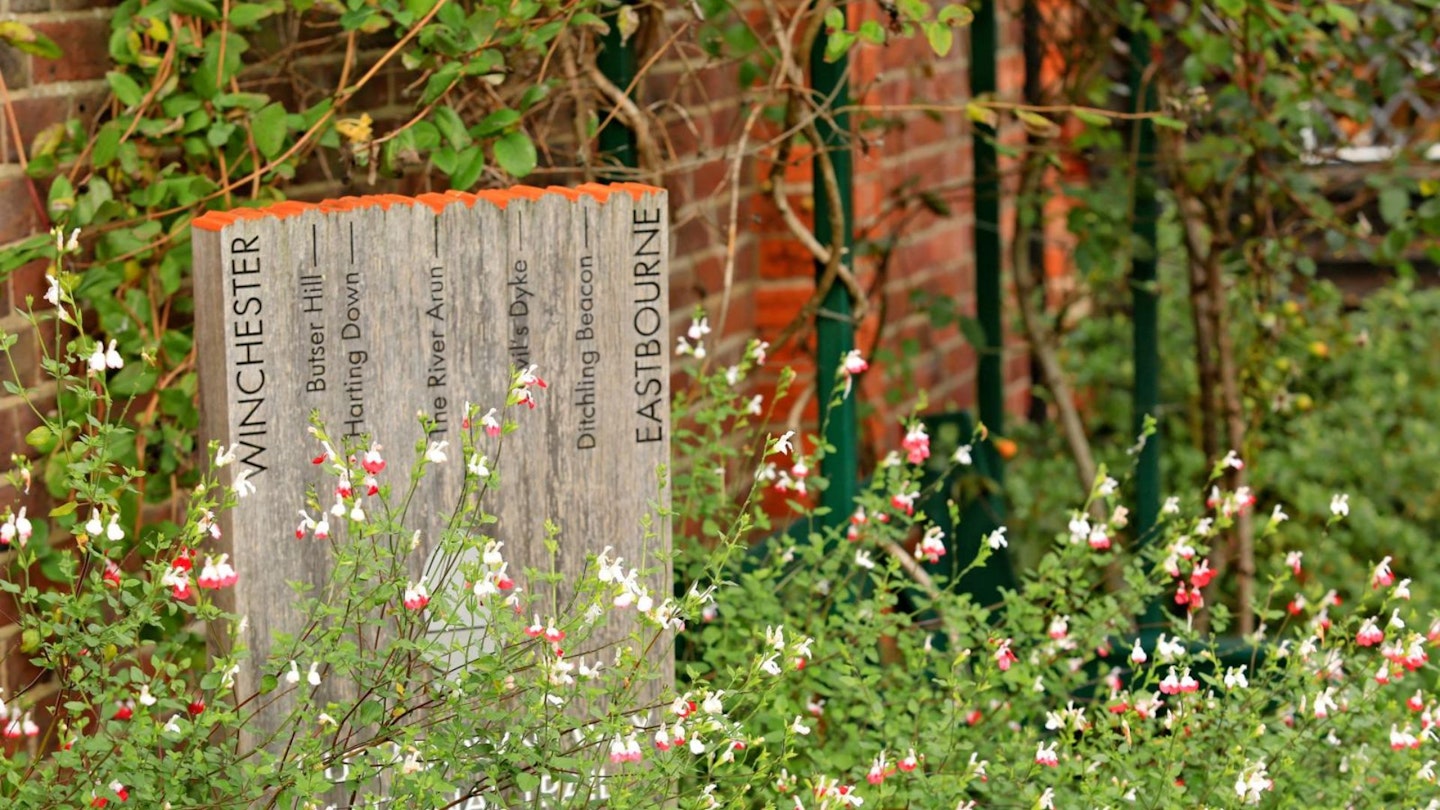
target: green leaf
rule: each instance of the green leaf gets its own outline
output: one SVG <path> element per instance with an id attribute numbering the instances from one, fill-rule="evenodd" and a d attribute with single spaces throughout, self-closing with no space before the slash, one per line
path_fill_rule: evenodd
<path id="1" fill-rule="evenodd" d="M 522 112 L 528 110 L 547 96 L 550 90 L 550 84 L 547 82 L 542 82 L 533 85 L 526 90 L 519 103 L 519 107 Z"/>
<path id="2" fill-rule="evenodd" d="M 236 128 L 236 126 L 228 122 L 221 121 L 214 124 L 210 127 L 206 135 L 206 140 L 209 145 L 216 148 L 221 148 L 226 144 Z"/>
<path id="3" fill-rule="evenodd" d="M 220 14 L 211 0 L 169 0 L 171 6 L 177 13 L 200 18 L 211 21 L 216 21 L 220 20 Z"/>
<path id="4" fill-rule="evenodd" d="M 75 190 L 66 175 L 58 175 L 53 181 L 48 194 L 48 205 L 52 215 L 66 212 L 74 208 L 75 202 Z"/>
<path id="5" fill-rule="evenodd" d="M 418 20 L 424 17 L 436 4 L 439 0 L 406 0 L 406 8 L 412 14 L 414 19 Z"/>
<path id="6" fill-rule="evenodd" d="M 62 517 L 74 513 L 78 507 L 78 501 L 70 500 L 50 510 L 49 517 L 54 518 Z"/>
<path id="7" fill-rule="evenodd" d="M 1110 117 L 1102 113 L 1093 110 L 1082 108 L 1077 108 L 1072 110 L 1076 118 L 1088 125 L 1099 127 L 1108 127 L 1113 123 Z"/>
<path id="8" fill-rule="evenodd" d="M 824 21 L 829 33 L 833 33 L 844 29 L 846 24 L 845 14 L 843 10 L 837 6 L 831 6 L 826 12 Z"/>
<path id="9" fill-rule="evenodd" d="M 113 396 L 132 397 L 147 393 L 153 390 L 158 378 L 158 373 L 155 368 L 140 362 L 130 362 L 109 380 L 108 389 Z"/>
<path id="10" fill-rule="evenodd" d="M 458 113 L 451 107 L 447 105 L 436 108 L 432 120 L 442 136 L 456 149 L 464 149 L 472 143 L 472 139 Z"/>
<path id="11" fill-rule="evenodd" d="M 118 149 L 124 121 L 110 121 L 100 128 L 93 143 L 92 160 L 96 168 L 105 168 L 115 159 Z"/>
<path id="12" fill-rule="evenodd" d="M 513 132 L 499 138 L 493 145 L 495 158 L 503 170 L 517 178 L 523 178 L 535 169 L 538 159 L 535 147 L 529 136 L 522 132 Z"/>
<path id="13" fill-rule="evenodd" d="M 1410 197 L 1407 189 L 1402 186 L 1391 185 L 1380 191 L 1378 201 L 1380 216 L 1385 223 L 1392 226 L 1400 224 L 1404 219 L 1410 207 Z"/>
<path id="14" fill-rule="evenodd" d="M 56 445 L 58 438 L 55 432 L 48 426 L 42 424 L 29 431 L 25 438 L 26 443 L 42 453 L 49 453 Z"/>
<path id="15" fill-rule="evenodd" d="M 514 773 L 514 778 L 515 786 L 519 791 L 529 793 L 534 791 L 539 786 L 541 781 L 539 776 L 529 771 L 519 770 Z"/>
<path id="16" fill-rule="evenodd" d="M 240 3 L 231 6 L 229 13 L 228 20 L 232 28 L 242 30 L 250 28 L 261 20 L 271 16 L 284 8 L 280 3 Z"/>
<path id="17" fill-rule="evenodd" d="M 1354 10 L 1339 2 L 1326 2 L 1325 7 L 1332 20 L 1348 31 L 1355 31 L 1359 29 L 1360 25 L 1358 17 Z"/>
<path id="18" fill-rule="evenodd" d="M 125 73 L 118 71 L 111 71 L 106 74 L 106 80 L 115 96 L 127 109 L 134 108 L 143 100 L 145 92 L 134 79 Z"/>
<path id="19" fill-rule="evenodd" d="M 946 24 L 939 22 L 925 22 L 922 26 L 928 42 L 935 54 L 941 57 L 947 56 L 953 45 L 954 34 L 952 29 Z"/>
<path id="20" fill-rule="evenodd" d="M 461 152 L 458 156 L 455 169 L 451 174 L 451 189 L 463 190 L 473 187 L 479 178 L 485 167 L 485 159 L 483 147 L 479 145 L 472 145 Z"/>
<path id="21" fill-rule="evenodd" d="M 1151 120 L 1157 126 L 1182 131 L 1187 129 L 1186 123 L 1177 119 L 1165 116 L 1154 116 Z"/>
<path id="22" fill-rule="evenodd" d="M 484 118 L 474 129 L 474 135 L 478 138 L 487 138 L 515 125 L 522 119 L 519 112 L 510 108 L 504 108 L 491 113 Z"/>
<path id="23" fill-rule="evenodd" d="M 37 32 L 27 24 L 13 20 L 0 21 L 0 42 L 8 43 L 23 52 L 48 59 L 59 59 L 64 53 L 53 40 Z"/>
<path id="24" fill-rule="evenodd" d="M 978 319 L 968 316 L 960 316 L 958 320 L 960 329 L 962 334 L 976 352 L 984 352 L 988 344 L 984 330 Z"/>
<path id="25" fill-rule="evenodd" d="M 838 30 L 827 38 L 824 56 L 825 62 L 834 62 L 848 52 L 856 38 L 855 34 Z"/>
<path id="26" fill-rule="evenodd" d="M 860 26 L 857 34 L 860 39 L 865 42 L 874 45 L 883 45 L 886 39 L 885 30 L 883 26 L 876 20 L 866 20 Z"/>
<path id="27" fill-rule="evenodd" d="M 938 20 L 944 23 L 962 26 L 969 26 L 973 21 L 974 13 L 968 6 L 957 3 L 943 7 L 937 15 Z"/>
<path id="28" fill-rule="evenodd" d="M 250 118 L 251 132 L 257 148 L 267 160 L 279 154 L 283 149 L 287 132 L 287 113 L 285 107 L 278 103 L 272 103 L 262 108 Z"/>

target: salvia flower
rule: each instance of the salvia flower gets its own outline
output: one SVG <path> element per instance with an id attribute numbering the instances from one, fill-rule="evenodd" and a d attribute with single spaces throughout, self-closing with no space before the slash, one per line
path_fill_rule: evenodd
<path id="1" fill-rule="evenodd" d="M 437 464 L 444 463 L 449 458 L 445 451 L 450 442 L 442 440 L 443 441 L 431 441 L 423 457 L 429 462 Z"/>
<path id="2" fill-rule="evenodd" d="M 914 556 L 918 559 L 923 558 L 932 563 L 938 562 L 941 556 L 946 555 L 946 549 L 943 542 L 944 532 L 940 527 L 932 525 L 928 527 L 920 542 L 916 547 Z"/>
<path id="3" fill-rule="evenodd" d="M 200 588 L 215 590 L 233 585 L 238 579 L 238 575 L 234 568 L 228 562 L 228 554 L 222 554 L 217 558 L 207 556 L 203 567 L 196 580 Z"/>
<path id="4" fill-rule="evenodd" d="M 917 421 L 907 432 L 902 441 L 902 448 L 906 451 L 908 463 L 915 464 L 923 463 L 930 456 L 930 441 L 923 424 Z"/>
<path id="5" fill-rule="evenodd" d="M 1389 586 L 1394 583 L 1395 578 L 1390 566 L 1392 560 L 1392 556 L 1385 556 L 1374 569 L 1372 576 L 1372 588 L 1377 589 Z"/>
<path id="6" fill-rule="evenodd" d="M 19 514 L 11 513 L 7 514 L 7 518 L 3 525 L 0 525 L 0 547 L 7 547 L 17 540 L 22 548 L 27 544 L 33 533 L 33 526 L 26 516 L 26 507 L 21 507 Z"/>
<path id="7" fill-rule="evenodd" d="M 381 454 L 381 446 L 377 443 L 372 443 L 370 447 L 362 455 L 360 461 L 361 466 L 368 475 L 377 475 L 385 469 L 386 463 Z"/>
<path id="8" fill-rule="evenodd" d="M 88 359 L 88 368 L 91 373 L 103 372 L 107 369 L 119 369 L 123 367 L 123 361 L 116 348 L 116 341 L 112 339 L 107 348 L 97 341 L 93 352 Z"/>
<path id="9" fill-rule="evenodd" d="M 419 610 L 427 606 L 430 600 L 430 595 L 423 576 L 419 582 L 408 584 L 404 592 L 402 601 L 405 608 L 411 610 Z"/>

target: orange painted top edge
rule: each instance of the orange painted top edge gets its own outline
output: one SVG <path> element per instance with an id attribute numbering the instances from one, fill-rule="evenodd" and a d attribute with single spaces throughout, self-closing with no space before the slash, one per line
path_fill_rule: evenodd
<path id="1" fill-rule="evenodd" d="M 394 194 L 381 194 L 376 197 L 381 208 L 388 211 L 391 208 L 397 206 L 404 206 L 408 207 L 413 206 L 420 202 L 417 198 Z"/>
<path id="2" fill-rule="evenodd" d="M 233 218 L 222 212 L 216 211 L 208 211 L 198 217 L 192 219 L 192 228 L 215 232 L 221 231 L 224 227 L 232 222 Z"/>
<path id="3" fill-rule="evenodd" d="M 516 185 L 506 191 L 513 198 L 517 198 L 533 200 L 538 200 L 547 194 L 546 190 L 537 187 L 525 185 Z"/>
<path id="4" fill-rule="evenodd" d="M 306 202 L 296 201 L 285 201 L 274 205 L 269 208 L 270 213 L 276 217 L 283 218 L 300 215 L 306 212 L 318 208 L 315 204 Z"/>
<path id="5" fill-rule="evenodd" d="M 646 184 L 625 182 L 613 184 L 615 187 L 628 193 L 637 201 L 641 200 L 645 195 L 662 193 L 666 190 L 662 188 Z"/>
<path id="6" fill-rule="evenodd" d="M 611 195 L 615 193 L 615 189 L 608 185 L 596 183 L 585 183 L 578 186 L 577 189 L 580 193 L 587 195 L 602 203 L 606 202 Z"/>
<path id="7" fill-rule="evenodd" d="M 562 196 L 571 201 L 579 200 L 582 196 L 587 196 L 586 192 L 576 189 L 562 186 L 552 185 L 543 189 L 547 193 Z"/>
<path id="8" fill-rule="evenodd" d="M 449 195 L 438 193 L 431 192 L 420 194 L 415 198 L 417 202 L 429 208 L 437 214 L 443 213 L 444 210 L 451 205 L 464 202 L 463 200 Z"/>
<path id="9" fill-rule="evenodd" d="M 504 209 L 507 207 L 512 198 L 512 194 L 508 191 L 494 190 L 484 190 L 474 193 L 477 200 L 483 200 L 492 204 L 499 208 Z"/>

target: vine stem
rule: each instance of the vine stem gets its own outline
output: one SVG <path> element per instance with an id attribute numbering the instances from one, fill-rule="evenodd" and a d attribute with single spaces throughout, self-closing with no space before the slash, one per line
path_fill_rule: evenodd
<path id="1" fill-rule="evenodd" d="M 0 73 L 0 96 L 10 128 L 15 150 L 22 172 L 26 171 L 28 164 L 22 136 L 18 126 L 18 121 L 3 73 Z M 33 180 L 26 172 L 27 189 L 41 221 L 42 230 L 49 231 L 52 227 L 47 207 L 41 199 Z"/>

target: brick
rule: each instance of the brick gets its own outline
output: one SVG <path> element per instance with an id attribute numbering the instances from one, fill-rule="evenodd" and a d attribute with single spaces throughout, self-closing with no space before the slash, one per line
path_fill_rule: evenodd
<path id="1" fill-rule="evenodd" d="M 8 12 L 14 14 L 20 14 L 39 13 L 51 10 L 51 5 L 50 0 L 9 0 L 8 5 Z"/>
<path id="2" fill-rule="evenodd" d="M 17 174 L 8 174 L 0 177 L 0 223 L 0 244 L 16 241 L 42 229 L 43 216 L 36 206 L 30 188 L 30 182 L 25 176 Z M 45 198 L 45 189 L 37 181 L 35 193 L 42 202 Z"/>
<path id="3" fill-rule="evenodd" d="M 21 142 L 28 155 L 35 138 L 41 131 L 54 124 L 65 122 L 68 118 L 77 117 L 88 124 L 107 96 L 102 82 L 78 86 L 71 92 L 58 96 L 42 96 L 16 99 L 12 100 L 16 122 L 21 134 Z M 14 142 L 7 137 L 2 163 L 17 163 L 18 157 Z M 5 129 L 9 130 L 9 121 L 2 121 Z M 0 205 L 0 213 L 6 210 Z"/>
<path id="4" fill-rule="evenodd" d="M 0 49 L 0 75 L 3 75 L 6 86 L 11 93 L 28 88 L 30 84 L 29 57 L 13 47 L 7 45 Z"/>
<path id="5" fill-rule="evenodd" d="M 64 56 L 56 61 L 32 57 L 31 67 L 32 81 L 36 84 L 101 79 L 110 67 L 108 47 L 110 24 L 108 18 L 90 16 L 57 21 L 36 23 L 34 29 L 56 41 L 64 51 Z"/>
<path id="6" fill-rule="evenodd" d="M 4 312 L 13 312 L 26 306 L 27 296 L 32 297 L 37 309 L 48 306 L 42 298 L 48 287 L 45 277 L 47 262 L 43 260 L 38 260 L 22 266 L 13 271 L 4 287 Z"/>

